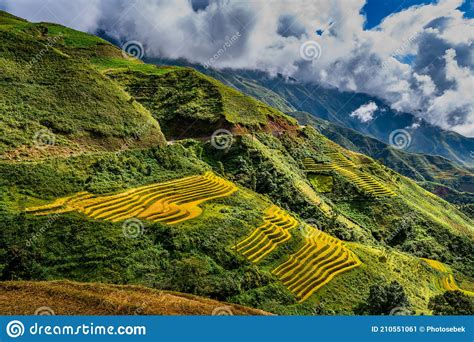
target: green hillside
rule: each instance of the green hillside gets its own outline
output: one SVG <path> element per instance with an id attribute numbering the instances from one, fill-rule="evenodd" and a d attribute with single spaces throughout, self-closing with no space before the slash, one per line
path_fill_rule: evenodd
<path id="1" fill-rule="evenodd" d="M 468 292 L 474 288 L 473 250 L 474 222 L 452 205 L 367 156 L 344 149 L 309 126 L 301 128 L 293 118 L 190 68 L 152 66 L 126 56 L 117 48 L 92 36 L 49 23 L 31 24 L 0 12 L 0 33 L 9 48 L 0 47 L 1 79 L 2 100 L 0 183 L 0 279 L 26 281 L 67 279 L 72 281 L 135 285 L 192 294 L 281 314 L 352 314 L 365 302 L 371 285 L 400 282 L 415 312 L 429 314 L 427 305 L 430 298 L 448 289 L 438 281 L 448 275 L 430 266 L 422 257 L 449 264 L 449 278 Z M 38 146 L 32 137 L 37 129 L 48 129 L 55 142 Z M 232 132 L 231 139 L 216 147 L 211 137 L 218 128 Z M 309 170 L 305 162 L 310 158 L 319 169 Z M 29 68 L 31 57 L 43 56 Z"/>
<path id="2" fill-rule="evenodd" d="M 164 72 L 158 72 L 153 74 L 145 73 L 140 70 L 132 70 L 119 68 L 110 68 L 110 63 L 104 73 L 117 82 L 136 100 L 149 110 L 156 119 L 162 124 L 165 135 L 169 139 L 177 139 L 187 137 L 206 137 L 211 135 L 217 128 L 233 130 L 239 127 L 246 130 L 285 129 L 294 125 L 296 121 L 268 106 L 190 68 L 173 68 Z"/>
<path id="3" fill-rule="evenodd" d="M 0 149 L 3 159 L 21 159 L 31 157 L 54 155 L 67 155 L 89 151 L 113 150 L 128 142 L 135 146 L 151 146 L 164 143 L 158 122 L 151 117 L 150 113 L 113 82 L 101 74 L 87 59 L 93 56 L 116 56 L 123 58 L 119 50 L 99 38 L 51 24 L 32 24 L 17 20 L 7 15 L 0 15 L 0 82 L 2 89 L 2 96 L 0 100 Z"/>
<path id="4" fill-rule="evenodd" d="M 474 139 L 434 126 L 410 113 L 400 112 L 394 110 L 381 100 L 363 93 L 342 92 L 335 88 L 326 88 L 317 83 L 313 84 L 304 83 L 292 78 L 286 80 L 281 74 L 270 78 L 266 73 L 259 71 L 237 70 L 218 70 L 201 68 L 209 75 L 245 93 L 255 97 L 285 112 L 304 111 L 316 117 L 344 127 L 351 128 L 366 136 L 370 136 L 388 144 L 391 131 L 398 129 L 407 129 L 411 135 L 411 142 L 406 151 L 444 157 L 459 165 L 472 168 L 474 161 L 471 153 L 474 149 Z M 363 105 L 371 102 L 377 103 L 378 109 L 369 125 L 350 115 L 354 111 Z M 410 128 L 414 124 L 419 127 L 415 129 Z"/>
<path id="5" fill-rule="evenodd" d="M 472 171 L 466 168 L 459 166 L 448 160 L 442 157 L 408 152 L 394 148 L 376 139 L 365 136 L 351 129 L 346 128 L 315 117 L 303 112 L 293 112 L 290 114 L 302 124 L 310 124 L 328 138 L 342 146 L 353 151 L 365 154 L 379 161 L 385 165 L 406 176 L 411 178 L 427 189 L 453 203 L 458 204 L 472 203 L 474 200 L 474 175 Z M 442 189 L 446 187 L 450 188 L 450 193 L 456 194 L 456 196 L 448 196 Z"/>
<path id="6" fill-rule="evenodd" d="M 359 125 L 352 128 L 353 123 L 343 122 L 350 119 L 350 111 L 347 107 L 353 108 L 352 97 L 357 104 L 369 99 L 365 95 L 355 96 L 344 94 L 338 97 L 337 91 L 324 89 L 317 87 L 313 90 L 293 80 L 286 82 L 281 78 L 271 79 L 260 73 L 244 72 L 229 70 L 220 71 L 209 69 L 203 71 L 229 85 L 274 107 L 294 117 L 302 124 L 309 124 L 315 127 L 324 135 L 333 141 L 350 150 L 368 155 L 400 173 L 415 180 L 424 187 L 463 208 L 467 213 L 472 206 L 474 189 L 472 186 L 474 177 L 472 169 L 458 164 L 459 158 L 455 157 L 456 152 L 450 151 L 450 145 L 461 147 L 463 143 L 453 142 L 428 142 L 431 138 L 436 137 L 442 141 L 445 137 L 439 137 L 439 132 L 422 132 L 419 139 L 424 139 L 422 144 L 438 146 L 442 151 L 435 150 L 428 151 L 425 145 L 412 148 L 409 152 L 392 148 L 386 141 L 388 133 L 383 138 L 379 130 L 386 130 L 389 126 L 376 128 L 376 132 L 366 132 L 364 127 Z M 469 148 L 465 148 L 464 157 L 467 165 L 470 163 Z M 304 105 L 306 111 L 301 111 L 300 104 Z M 344 110 L 340 111 L 336 110 L 335 104 Z M 447 134 L 446 138 L 453 139 L 453 135 Z M 443 196 L 447 191 L 452 196 Z M 466 143 L 472 144 L 468 137 Z M 327 108 L 333 108 L 328 113 Z M 426 134 L 432 137 L 422 137 Z M 422 153 L 412 153 L 417 151 Z M 425 128 L 429 131 L 430 127 Z"/>

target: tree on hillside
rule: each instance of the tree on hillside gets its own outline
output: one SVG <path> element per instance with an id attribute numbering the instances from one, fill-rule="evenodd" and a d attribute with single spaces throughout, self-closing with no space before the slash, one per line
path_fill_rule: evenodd
<path id="1" fill-rule="evenodd" d="M 432 297 L 429 302 L 428 307 L 432 311 L 434 315 L 474 315 L 474 302 L 471 298 L 460 291 L 447 291 L 443 294 Z"/>
<path id="2" fill-rule="evenodd" d="M 411 312 L 407 308 L 411 306 L 402 286 L 398 282 L 394 281 L 387 285 L 379 284 L 372 285 L 369 291 L 369 295 L 366 301 L 359 304 L 355 311 L 356 314 L 365 315 L 380 315 L 401 314 L 399 313 L 407 314 Z"/>

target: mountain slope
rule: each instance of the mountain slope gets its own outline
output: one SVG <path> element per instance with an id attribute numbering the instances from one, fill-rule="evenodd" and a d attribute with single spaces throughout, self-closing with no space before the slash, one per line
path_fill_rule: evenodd
<path id="1" fill-rule="evenodd" d="M 420 258 L 434 259 L 449 265 L 454 279 L 461 288 L 471 292 L 473 281 L 473 221 L 453 206 L 419 187 L 416 183 L 362 154 L 349 151 L 326 138 L 311 126 L 303 127 L 285 114 L 189 68 L 151 66 L 126 56 L 111 45 L 108 55 L 97 47 L 96 38 L 52 24 L 31 24 L 22 22 L 1 26 L 14 43 L 16 39 L 37 42 L 36 27 L 44 25 L 46 37 L 58 29 L 64 35 L 59 46 L 76 55 L 95 81 L 83 83 L 85 92 L 97 82 L 109 84 L 102 95 L 114 99 L 118 91 L 145 116 L 141 120 L 158 122 L 169 142 L 164 145 L 163 136 L 156 143 L 142 144 L 140 132 L 122 138 L 125 144 L 111 146 L 108 151 L 83 143 L 81 153 L 56 154 L 46 145 L 41 156 L 30 153 L 23 158 L 0 161 L 0 280 L 49 280 L 68 279 L 74 281 L 140 285 L 168 291 L 177 291 L 256 308 L 279 314 L 313 314 L 315 306 L 324 303 L 323 314 L 353 314 L 356 307 L 367 298 L 370 285 L 396 280 L 402 284 L 415 311 L 430 314 L 427 305 L 429 298 L 445 290 L 432 284 L 437 273 Z M 293 257 L 301 255 L 308 251 L 289 272 L 297 276 L 291 284 L 274 271 Z M 309 158 L 326 170 L 317 173 L 307 169 L 304 162 Z M 229 131 L 223 143 L 216 144 L 213 133 L 223 128 Z M 82 116 L 87 121 L 96 104 L 85 101 Z M 20 57 L 2 53 L 0 57 L 7 62 L 28 63 Z M 242 251 L 235 247 L 250 237 L 258 237 Z M 74 135 L 58 132 L 58 137 L 72 144 Z M 310 243 L 314 235 L 325 237 L 319 245 Z M 80 120 L 70 122 L 82 128 Z M 15 89 L 18 84 L 6 83 Z"/>
<path id="2" fill-rule="evenodd" d="M 141 106 L 109 79 L 101 75 L 99 71 L 84 59 L 90 56 L 116 56 L 123 58 L 120 50 L 99 38 L 95 37 L 52 24 L 32 24 L 0 13 L 0 85 L 2 93 L 0 100 L 0 149 L 3 159 L 15 159 L 35 155 L 65 155 L 87 151 L 118 149 L 126 141 L 137 146 L 147 146 L 165 143 L 158 122 Z M 141 139 L 134 139 L 137 134 Z"/>
<path id="3" fill-rule="evenodd" d="M 364 136 L 356 131 L 316 118 L 305 112 L 292 112 L 291 115 L 297 119 L 302 124 L 310 124 L 327 137 L 342 146 L 353 151 L 365 154 L 381 162 L 385 165 L 402 174 L 415 180 L 426 189 L 432 192 L 454 204 L 459 205 L 472 204 L 474 201 L 474 175 L 470 170 L 456 165 L 443 157 L 420 154 L 410 153 L 392 147 L 376 139 Z"/>
<path id="4" fill-rule="evenodd" d="M 33 282 L 12 281 L 0 283 L 0 315 L 33 315 L 37 309 L 39 314 L 70 315 L 269 315 L 264 311 L 227 303 L 220 302 L 196 296 L 166 291 L 160 291 L 138 286 L 124 286 L 94 283 L 80 283 L 67 281 Z"/>
<path id="5" fill-rule="evenodd" d="M 348 128 L 353 124 L 348 124 L 337 117 L 324 116 L 325 120 L 319 118 L 319 115 L 305 115 L 303 111 L 296 111 L 297 106 L 292 106 L 290 90 L 278 90 L 282 83 L 287 87 L 298 87 L 295 82 L 288 84 L 282 79 L 273 79 L 275 86 L 263 74 L 254 72 L 225 70 L 225 71 L 208 70 L 195 66 L 200 70 L 207 73 L 229 85 L 259 99 L 264 102 L 292 115 L 304 124 L 309 123 L 317 126 L 321 133 L 348 149 L 366 154 L 381 161 L 386 165 L 394 169 L 402 174 L 420 182 L 430 182 L 439 183 L 452 188 L 452 190 L 442 188 L 438 191 L 435 184 L 426 184 L 427 188 L 432 189 L 436 193 L 441 195 L 446 192 L 455 193 L 457 198 L 461 197 L 460 201 L 452 202 L 459 204 L 470 203 L 470 195 L 456 192 L 473 192 L 472 185 L 472 171 L 458 162 L 458 157 L 454 158 L 455 162 L 449 160 L 450 156 L 444 158 L 436 155 L 437 151 L 431 150 L 427 152 L 419 151 L 426 154 L 414 153 L 417 149 L 400 150 L 389 148 L 389 144 L 381 142 L 387 141 L 390 131 L 385 138 L 376 139 L 371 138 L 372 134 L 364 135 L 358 132 L 365 130 L 369 124 L 358 126 L 354 129 Z M 308 97 L 301 101 L 294 99 L 296 103 L 305 104 L 320 92 L 329 91 L 321 88 L 309 90 L 309 86 L 299 85 L 306 90 Z M 328 95 L 323 95 L 327 100 L 339 95 L 333 91 Z M 469 142 L 465 152 L 466 158 L 471 159 L 470 147 Z M 175 64 L 187 64 L 184 62 L 166 61 Z M 353 121 L 349 116 L 345 108 L 343 113 Z M 351 98 L 343 96 L 344 99 L 350 102 Z M 472 166 L 468 159 L 465 164 Z M 385 112 L 388 108 L 382 107 Z M 399 119 L 398 115 L 395 119 Z"/>
<path id="6" fill-rule="evenodd" d="M 150 111 L 156 119 L 162 123 L 165 134 L 168 139 L 178 139 L 184 137 L 204 137 L 209 136 L 217 129 L 231 129 L 241 126 L 250 130 L 270 130 L 278 127 L 283 130 L 294 125 L 295 121 L 274 109 L 240 93 L 234 89 L 226 86 L 209 77 L 189 68 L 183 68 L 172 70 L 162 74 L 151 77 L 137 70 L 127 71 L 109 68 L 104 74 L 121 84 L 127 92 Z"/>
<path id="7" fill-rule="evenodd" d="M 412 114 L 395 112 L 388 106 L 378 99 L 364 94 L 341 92 L 335 89 L 328 89 L 316 85 L 304 84 L 295 80 L 286 80 L 281 77 L 272 78 L 261 72 L 225 70 L 219 71 L 208 69 L 203 71 L 229 85 L 287 112 L 292 111 L 300 111 L 307 112 L 317 117 L 345 127 L 353 129 L 365 135 L 376 138 L 389 144 L 390 133 L 397 129 L 405 129 L 411 134 L 411 144 L 405 149 L 409 152 L 415 152 L 444 157 L 458 164 L 470 167 L 474 167 L 474 160 L 471 152 L 474 150 L 474 138 L 468 138 L 454 132 L 444 130 L 417 118 Z M 350 114 L 361 106 L 371 102 L 375 103 L 378 107 L 371 122 L 362 122 Z"/>

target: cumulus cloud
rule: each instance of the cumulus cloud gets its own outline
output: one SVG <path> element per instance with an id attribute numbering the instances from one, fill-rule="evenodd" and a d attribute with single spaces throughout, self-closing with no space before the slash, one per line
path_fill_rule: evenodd
<path id="1" fill-rule="evenodd" d="M 378 108 L 377 104 L 374 102 L 370 102 L 361 106 L 350 114 L 350 116 L 359 119 L 362 123 L 366 123 L 373 120 L 373 116 L 375 112 Z"/>
<path id="2" fill-rule="evenodd" d="M 98 29 L 121 41 L 138 40 L 145 46 L 147 57 L 184 58 L 194 63 L 208 64 L 211 59 L 213 68 L 231 68 L 263 70 L 273 75 L 278 73 L 308 82 L 314 82 L 348 91 L 362 92 L 385 100 L 396 110 L 411 112 L 434 124 L 474 137 L 473 79 L 474 67 L 473 55 L 474 19 L 465 18 L 459 8 L 463 0 L 440 0 L 433 4 L 413 6 L 387 17 L 376 27 L 370 30 L 364 30 L 365 17 L 361 12 L 366 0 L 285 0 L 271 1 L 189 0 L 142 0 L 138 1 L 122 0 L 52 0 L 41 2 L 33 0 L 5 0 L 5 9 L 34 21 L 52 21 L 94 33 Z M 301 45 L 310 40 L 317 42 L 323 51 L 317 59 L 307 60 L 300 55 Z M 225 45 L 225 53 L 220 53 Z"/>

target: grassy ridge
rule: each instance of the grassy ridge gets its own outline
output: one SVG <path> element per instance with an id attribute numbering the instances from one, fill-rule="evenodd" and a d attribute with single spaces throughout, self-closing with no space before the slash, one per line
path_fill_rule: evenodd
<path id="1" fill-rule="evenodd" d="M 209 77 L 189 68 L 164 68 L 159 72 L 151 73 L 136 68 L 126 69 L 120 66 L 105 69 L 105 74 L 120 84 L 136 100 L 146 107 L 161 124 L 168 139 L 181 139 L 185 137 L 209 137 L 217 128 L 223 128 L 231 130 L 240 125 L 250 130 L 270 129 L 269 125 L 271 121 L 281 129 L 293 126 L 296 122 L 282 113 L 229 87 L 223 85 Z M 102 60 L 102 65 L 111 63 Z"/>
<path id="2" fill-rule="evenodd" d="M 99 73 L 86 57 L 104 55 L 121 56 L 120 51 L 108 43 L 96 37 L 52 24 L 31 24 L 0 14 L 0 38 L 2 42 L 0 49 L 0 86 L 2 94 L 0 101 L 0 151 L 3 158 L 27 158 L 35 153 L 40 155 L 57 154 L 64 155 L 91 150 L 118 149 L 127 139 L 132 145 L 147 146 L 165 143 L 158 123 L 145 108 L 133 100 L 116 84 Z M 38 149 L 38 140 L 48 145 Z M 38 137 L 38 132 L 42 133 L 44 138 Z"/>
<path id="3" fill-rule="evenodd" d="M 95 37 L 50 24 L 33 24 L 6 17 L 12 24 L 0 24 L 0 32 L 18 53 L 0 47 L 0 62 L 9 67 L 1 69 L 4 84 L 8 84 L 7 98 L 10 107 L 3 107 L 1 129 L 5 130 L 2 154 L 5 160 L 0 162 L 0 279 L 45 280 L 68 279 L 78 281 L 137 284 L 160 289 L 184 292 L 251 306 L 280 314 L 313 313 L 316 306 L 323 304 L 327 313 L 350 313 L 367 296 L 369 284 L 399 280 L 403 284 L 416 311 L 427 312 L 428 298 L 441 290 L 430 287 L 433 269 L 417 267 L 421 257 L 439 260 L 450 265 L 459 284 L 471 284 L 474 276 L 473 265 L 472 221 L 448 203 L 424 190 L 413 182 L 366 156 L 345 150 L 310 127 L 301 128 L 285 115 L 189 68 L 148 66 L 134 59 L 123 57 L 119 50 Z M 203 204 L 201 216 L 172 225 L 145 221 L 143 234 L 134 240 L 124 236 L 120 223 L 92 219 L 75 212 L 40 217 L 25 213 L 25 208 L 44 204 L 85 190 L 97 196 L 211 171 L 239 185 L 239 191 L 225 198 L 213 199 Z M 264 223 L 264 211 L 273 204 L 278 205 L 300 221 L 305 220 L 327 233 L 347 242 L 364 266 L 339 275 L 302 303 L 270 272 L 304 247 L 305 239 L 300 230 L 292 229 L 292 239 L 283 241 L 255 266 L 232 248 Z M 323 193 L 313 186 L 304 167 L 305 157 L 319 162 L 334 162 L 342 154 L 366 174 L 395 192 L 396 196 L 373 198 L 347 178 L 331 172 L 332 186 Z M 39 156 L 32 152 L 30 135 L 41 126 L 53 131 L 58 142 Z M 224 149 L 215 149 L 208 140 L 209 135 L 220 127 L 234 132 L 233 143 Z M 26 71 L 29 58 L 44 48 L 47 35 L 60 37 L 33 67 L 34 75 Z M 24 102 L 36 115 L 17 116 Z M 185 138 L 166 146 L 159 126 L 168 138 Z M 152 131 L 143 130 L 143 122 L 154 122 Z M 22 149 L 25 155 L 23 160 L 17 152 Z"/>
<path id="4" fill-rule="evenodd" d="M 2 301 L 0 305 L 0 315 L 33 315 L 36 309 L 44 307 L 45 303 L 49 305 L 46 310 L 52 310 L 55 315 L 209 315 L 213 314 L 242 315 L 269 315 L 266 312 L 237 305 L 215 301 L 201 297 L 169 291 L 160 291 L 138 286 L 124 286 L 96 283 L 82 283 L 66 281 L 38 282 L 24 282 L 13 281 L 0 283 L 0 288 L 2 292 Z"/>

